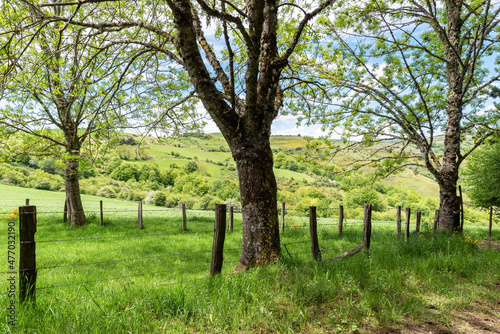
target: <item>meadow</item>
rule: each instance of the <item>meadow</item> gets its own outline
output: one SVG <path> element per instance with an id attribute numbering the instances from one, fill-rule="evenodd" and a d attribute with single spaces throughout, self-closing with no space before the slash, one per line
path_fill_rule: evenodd
<path id="1" fill-rule="evenodd" d="M 214 215 L 211 211 L 188 210 L 187 231 L 182 231 L 180 210 L 144 205 L 144 230 L 137 227 L 137 203 L 84 195 L 82 200 L 90 223 L 80 228 L 72 228 L 61 219 L 65 193 L 50 192 L 0 185 L 0 245 L 4 259 L 0 267 L 0 290 L 8 290 L 7 235 L 7 215 L 30 198 L 30 204 L 37 206 L 37 279 L 36 306 L 16 304 L 16 325 L 0 322 L 0 331 L 7 333 L 332 333 L 442 332 L 469 333 L 478 328 L 499 331 L 500 269 L 498 249 L 483 247 L 487 234 L 485 226 L 467 226 L 463 234 L 431 234 L 426 224 L 420 234 L 412 233 L 408 244 L 396 236 L 395 222 L 373 221 L 372 248 L 341 261 L 331 262 L 326 260 L 361 244 L 361 225 L 359 221 L 347 219 L 342 237 L 337 236 L 337 217 L 319 218 L 319 240 L 323 261 L 312 261 L 309 240 L 308 221 L 306 217 L 286 216 L 286 227 L 281 239 L 283 257 L 277 264 L 233 274 L 241 244 L 241 216 L 236 212 L 234 231 L 226 233 L 223 272 L 213 279 L 209 274 Z M 0 295 L 0 303 L 6 319 L 10 298 L 5 293 Z M 104 200 L 104 226 L 99 225 L 99 200 Z M 500 232 L 496 228 L 492 240 L 500 241 Z"/>

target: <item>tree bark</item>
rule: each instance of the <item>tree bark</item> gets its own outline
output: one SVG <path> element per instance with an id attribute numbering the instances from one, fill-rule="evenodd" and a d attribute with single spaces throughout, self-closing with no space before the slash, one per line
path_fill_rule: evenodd
<path id="1" fill-rule="evenodd" d="M 266 134 L 258 136 L 249 136 L 241 140 L 240 145 L 232 147 L 233 155 L 237 165 L 242 206 L 243 231 L 242 236 L 242 248 L 239 261 L 236 270 L 244 270 L 251 266 L 267 264 L 276 260 L 280 255 L 280 245 L 279 226 L 277 206 L 277 185 L 273 170 L 273 161 L 269 138 Z"/>
<path id="2" fill-rule="evenodd" d="M 460 148 L 461 125 L 463 100 L 463 81 L 464 77 L 462 72 L 466 71 L 461 64 L 460 58 L 461 50 L 461 32 L 463 24 L 461 16 L 461 11 L 462 3 L 449 0 L 446 2 L 448 21 L 448 40 L 443 43 L 446 47 L 447 73 L 447 79 L 449 87 L 448 96 L 447 124 L 444 142 L 444 146 L 443 161 L 440 170 L 440 180 L 438 180 L 440 188 L 440 225 L 443 229 L 450 230 L 458 230 L 460 226 L 459 213 L 459 198 L 457 194 L 457 186 L 459 166 L 461 161 Z"/>
<path id="3" fill-rule="evenodd" d="M 65 162 L 66 166 L 65 171 L 65 175 L 66 197 L 68 205 L 68 209 L 70 220 L 70 226 L 84 226 L 87 222 L 86 217 L 84 212 L 80 194 L 79 177 L 78 173 L 79 171 L 79 153 L 71 152 Z"/>

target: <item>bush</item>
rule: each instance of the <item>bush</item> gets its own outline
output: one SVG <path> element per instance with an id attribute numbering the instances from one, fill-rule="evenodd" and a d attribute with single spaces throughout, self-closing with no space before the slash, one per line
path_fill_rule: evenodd
<path id="1" fill-rule="evenodd" d="M 230 180 L 224 179 L 226 180 L 214 180 L 210 183 L 209 192 L 210 194 L 223 200 L 229 199 L 231 198 L 235 199 L 239 199 L 240 195 L 239 189 L 238 185 L 234 182 Z"/>
<path id="2" fill-rule="evenodd" d="M 46 172 L 50 174 L 56 174 L 59 172 L 61 172 L 61 169 L 57 166 L 57 162 L 53 158 L 49 157 L 42 160 L 39 165 L 39 168 Z"/>
<path id="3" fill-rule="evenodd" d="M 189 161 L 183 168 L 183 170 L 186 174 L 190 174 L 195 172 L 199 170 L 199 167 L 197 163 L 195 162 Z"/>
<path id="4" fill-rule="evenodd" d="M 166 197 L 165 206 L 169 208 L 175 208 L 179 203 L 179 201 L 178 196 L 172 195 L 170 195 Z"/>
<path id="5" fill-rule="evenodd" d="M 313 198 L 322 199 L 326 198 L 326 195 L 324 194 L 319 190 L 315 188 L 311 187 L 301 187 L 297 190 L 297 194 L 301 197 L 306 197 Z"/>
<path id="6" fill-rule="evenodd" d="M 153 204 L 156 206 L 165 206 L 167 201 L 167 197 L 165 193 L 161 192 L 157 192 L 154 197 L 153 200 Z"/>
<path id="7" fill-rule="evenodd" d="M 39 169 L 40 170 L 36 170 L 34 174 L 29 176 L 27 179 L 26 185 L 32 188 L 43 190 L 57 191 L 64 187 L 64 181 L 61 176 L 57 175 L 53 175 Z"/>
<path id="8" fill-rule="evenodd" d="M 3 180 L 8 183 L 11 183 L 17 186 L 22 186 L 26 184 L 26 177 L 21 173 L 14 170 L 10 170 L 12 171 L 7 172 Z"/>
<path id="9" fill-rule="evenodd" d="M 359 189 L 352 190 L 346 194 L 344 201 L 346 206 L 350 208 L 362 208 L 366 204 L 371 204 L 373 211 L 384 212 L 387 208 L 387 204 L 384 198 L 377 192 L 373 189 L 368 187 L 358 188 Z"/>
<path id="10" fill-rule="evenodd" d="M 109 185 L 105 186 L 98 190 L 96 195 L 99 196 L 109 198 L 116 198 L 117 195 L 113 187 Z"/>
<path id="11" fill-rule="evenodd" d="M 206 194 L 209 189 L 207 181 L 205 177 L 198 173 L 192 173 L 194 174 L 183 175 L 176 179 L 176 183 L 174 187 L 175 192 L 183 194 L 189 194 L 193 196 L 202 196 Z"/>
<path id="12" fill-rule="evenodd" d="M 121 163 L 110 175 L 110 177 L 116 180 L 123 181 L 135 180 L 136 181 L 138 180 L 139 172 L 137 165 L 130 163 Z"/>
<path id="13" fill-rule="evenodd" d="M 136 190 L 133 189 L 129 191 L 128 200 L 133 201 L 138 201 L 136 202 L 142 201 L 146 198 L 146 194 L 144 191 Z"/>
<path id="14" fill-rule="evenodd" d="M 206 194 L 197 202 L 194 204 L 193 209 L 206 210 L 214 210 L 215 208 L 215 204 L 219 204 L 224 202 L 220 198 L 207 194 Z"/>
<path id="15" fill-rule="evenodd" d="M 110 174 L 117 168 L 121 165 L 122 161 L 123 160 L 117 157 L 113 157 L 108 163 L 107 167 L 106 168 L 106 172 L 108 175 Z"/>

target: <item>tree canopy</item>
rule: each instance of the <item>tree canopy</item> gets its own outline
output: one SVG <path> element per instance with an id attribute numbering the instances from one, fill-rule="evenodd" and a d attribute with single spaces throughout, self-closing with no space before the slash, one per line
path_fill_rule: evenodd
<path id="1" fill-rule="evenodd" d="M 354 168 L 375 167 L 378 176 L 386 176 L 407 166 L 415 165 L 423 167 L 430 171 L 440 186 L 441 208 L 441 225 L 448 229 L 458 228 L 458 207 L 457 184 L 460 165 L 472 152 L 500 129 L 500 115 L 497 110 L 485 108 L 489 87 L 500 78 L 500 73 L 494 65 L 499 63 L 500 5 L 494 1 L 385 1 L 371 0 L 345 4 L 335 8 L 317 21 L 318 34 L 323 34 L 324 43 L 312 46 L 309 53 L 304 53 L 302 62 L 315 68 L 310 79 L 321 83 L 323 90 L 311 90 L 305 98 L 326 103 L 330 107 L 302 116 L 307 120 L 320 123 L 330 130 L 330 134 L 339 133 L 345 144 L 328 143 L 332 151 L 351 150 L 360 145 L 371 148 L 365 156 L 361 156 Z M 442 142 L 444 149 L 441 155 L 434 150 Z M 473 141 L 463 146 L 465 140 Z"/>

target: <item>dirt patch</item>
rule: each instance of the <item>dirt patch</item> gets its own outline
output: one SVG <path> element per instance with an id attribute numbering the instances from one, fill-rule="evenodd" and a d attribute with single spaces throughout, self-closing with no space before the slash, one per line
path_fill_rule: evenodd
<path id="1" fill-rule="evenodd" d="M 492 240 L 491 243 L 491 247 L 492 249 L 496 249 L 500 250 L 500 240 Z M 477 243 L 478 246 L 486 248 L 489 248 L 490 246 L 487 240 L 482 240 Z"/>
<path id="2" fill-rule="evenodd" d="M 430 321 L 420 324 L 415 323 L 409 319 L 404 324 L 400 324 L 397 328 L 386 328 L 385 329 L 364 327 L 364 332 L 378 334 L 487 334 L 500 333 L 500 300 L 495 304 L 490 303 L 486 304 L 477 300 L 467 310 L 461 311 L 452 311 L 448 318 L 449 322 L 445 324 Z"/>

